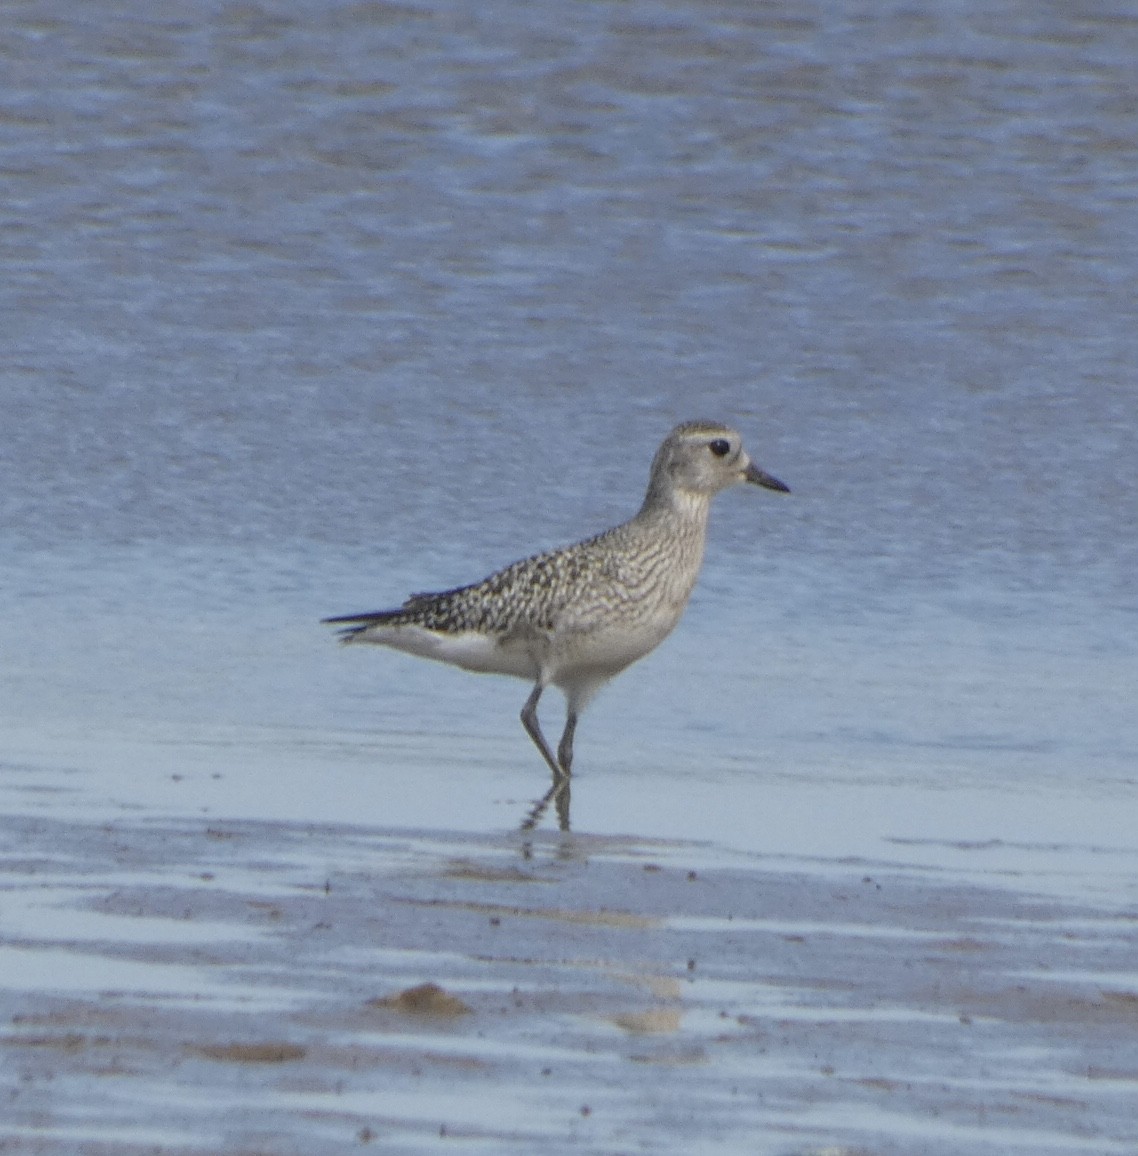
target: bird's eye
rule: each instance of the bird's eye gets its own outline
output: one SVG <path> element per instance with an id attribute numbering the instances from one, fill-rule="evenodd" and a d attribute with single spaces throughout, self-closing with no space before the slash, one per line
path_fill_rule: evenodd
<path id="1" fill-rule="evenodd" d="M 708 447 L 714 455 L 721 458 L 727 455 L 730 450 L 730 443 L 725 439 L 717 439 L 710 442 Z"/>

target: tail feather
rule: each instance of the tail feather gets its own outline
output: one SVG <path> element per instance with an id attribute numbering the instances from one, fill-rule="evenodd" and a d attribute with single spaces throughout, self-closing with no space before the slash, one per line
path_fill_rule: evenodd
<path id="1" fill-rule="evenodd" d="M 400 615 L 401 611 L 394 610 L 390 611 L 380 611 L 329 617 L 324 618 L 320 620 L 322 624 L 340 624 L 351 623 L 370 624 L 388 621 Z"/>
<path id="2" fill-rule="evenodd" d="M 447 632 L 472 628 L 463 598 L 477 587 L 461 587 L 441 592 L 424 592 L 411 594 L 400 608 L 387 610 L 323 618 L 323 623 L 344 626 L 338 633 L 342 641 L 376 641 L 366 637 L 376 626 L 419 626 L 425 629 Z"/>
<path id="3" fill-rule="evenodd" d="M 392 610 L 329 617 L 321 620 L 322 624 L 337 625 L 343 627 L 336 632 L 341 642 L 347 643 L 366 633 L 371 627 L 396 621 L 401 617 L 402 611 Z"/>

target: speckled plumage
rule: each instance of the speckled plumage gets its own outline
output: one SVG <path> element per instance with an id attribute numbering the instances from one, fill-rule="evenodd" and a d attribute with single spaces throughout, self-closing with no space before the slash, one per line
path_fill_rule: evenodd
<path id="1" fill-rule="evenodd" d="M 746 481 L 784 492 L 787 487 L 755 466 L 743 450 L 738 433 L 715 422 L 687 422 L 673 429 L 656 454 L 644 503 L 633 519 L 582 542 L 515 562 L 477 583 L 442 592 L 413 594 L 399 609 L 326 619 L 342 626 L 342 641 L 384 645 L 481 672 L 508 674 L 534 680 L 534 688 L 522 712 L 522 722 L 556 777 L 570 774 L 573 737 L 578 716 L 600 685 L 659 645 L 677 623 L 700 573 L 711 497 L 724 488 Z M 548 684 L 562 688 L 568 703 L 567 723 L 555 759 L 535 717 L 538 699 Z"/>

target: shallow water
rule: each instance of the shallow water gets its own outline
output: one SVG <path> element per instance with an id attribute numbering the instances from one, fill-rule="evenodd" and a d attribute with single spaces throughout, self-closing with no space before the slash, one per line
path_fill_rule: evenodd
<path id="1" fill-rule="evenodd" d="M 20 1085 L 0 1143 L 15 1151 L 330 1149 L 372 1130 L 396 1150 L 435 1149 L 446 1117 L 471 1149 L 750 1150 L 1115 1152 L 1135 1141 L 1122 1108 L 1138 1070 L 1125 1030 L 1137 981 L 1117 955 L 1138 911 L 1138 505 L 1133 498 L 1138 230 L 1133 79 L 1138 20 L 1119 7 L 712 4 L 448 5 L 59 5 L 10 3 L 0 73 L 2 424 L 0 431 L 0 671 L 3 1054 Z M 545 771 L 516 719 L 527 689 L 382 652 L 340 651 L 316 620 L 473 579 L 518 556 L 595 532 L 636 510 L 656 443 L 678 419 L 728 419 L 791 496 L 736 491 L 718 499 L 704 576 L 676 636 L 599 696 L 580 726 L 568 836 L 550 805 L 534 834 L 517 833 L 545 787 Z M 651 976 L 679 977 L 686 995 L 609 1011 L 668 1027 L 646 1061 L 611 1015 L 599 1036 L 589 1009 L 612 985 L 557 966 L 537 986 L 569 1001 L 551 1018 L 531 1007 L 520 1030 L 477 1005 L 470 1025 L 417 1042 L 433 1075 L 330 1090 L 356 1039 L 359 1001 L 434 977 L 464 998 L 529 982 L 502 958 L 577 959 L 546 919 L 484 966 L 445 907 L 447 863 L 489 856 L 512 871 L 549 870 L 549 908 L 685 918 L 644 949 Z M 802 935 L 805 973 L 820 976 L 857 935 L 833 894 L 883 874 L 913 889 L 914 906 L 867 910 L 873 945 L 847 959 L 848 1000 L 795 997 L 777 1021 L 818 1020 L 782 1054 L 717 1044 L 718 997 L 734 1024 L 768 1006 L 773 944 Z M 956 1069 L 921 1017 L 956 1017 L 941 977 L 968 982 L 1036 1002 L 993 1015 L 988 1066 Z M 303 1037 L 302 1073 L 199 1058 L 241 1004 L 245 1038 Z M 344 871 L 342 957 L 305 956 L 299 895 Z M 748 968 L 688 976 L 685 959 L 717 950 L 723 913 L 747 914 Z M 1012 921 L 1012 954 L 924 951 L 925 932 L 965 943 L 984 920 Z M 909 1026 L 849 1043 L 837 1023 L 892 1007 Z M 516 1073 L 543 1054 L 571 1056 L 549 1124 L 550 1080 Z M 728 881 L 722 906 L 679 898 L 689 870 Z M 649 903 L 642 858 L 665 861 L 678 887 Z M 638 950 L 613 933 L 604 968 L 639 974 Z M 206 902 L 221 846 L 236 908 Z M 399 910 L 395 955 L 382 955 L 370 922 Z M 912 971 L 895 1000 L 879 979 L 898 952 Z M 228 1123 L 207 1142 L 200 1128 L 224 1093 Z M 688 1066 L 660 1099 L 648 1091 L 656 1073 Z M 438 912 L 455 942 L 420 944 Z M 1056 1042 L 1052 988 L 1073 1012 Z M 115 1103 L 105 1073 L 137 1073 Z M 484 1131 L 488 1088 L 506 1121 Z M 1029 945 L 1021 905 L 1041 905 Z M 452 1087 L 451 1050 L 473 1075 Z M 274 908 L 286 933 L 250 914 Z"/>

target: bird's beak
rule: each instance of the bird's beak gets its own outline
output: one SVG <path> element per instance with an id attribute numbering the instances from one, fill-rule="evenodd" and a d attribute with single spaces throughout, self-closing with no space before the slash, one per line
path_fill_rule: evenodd
<path id="1" fill-rule="evenodd" d="M 758 467 L 754 462 L 749 462 L 744 474 L 744 480 L 749 483 L 758 485 L 777 492 L 790 493 L 789 487 L 779 480 Z"/>

